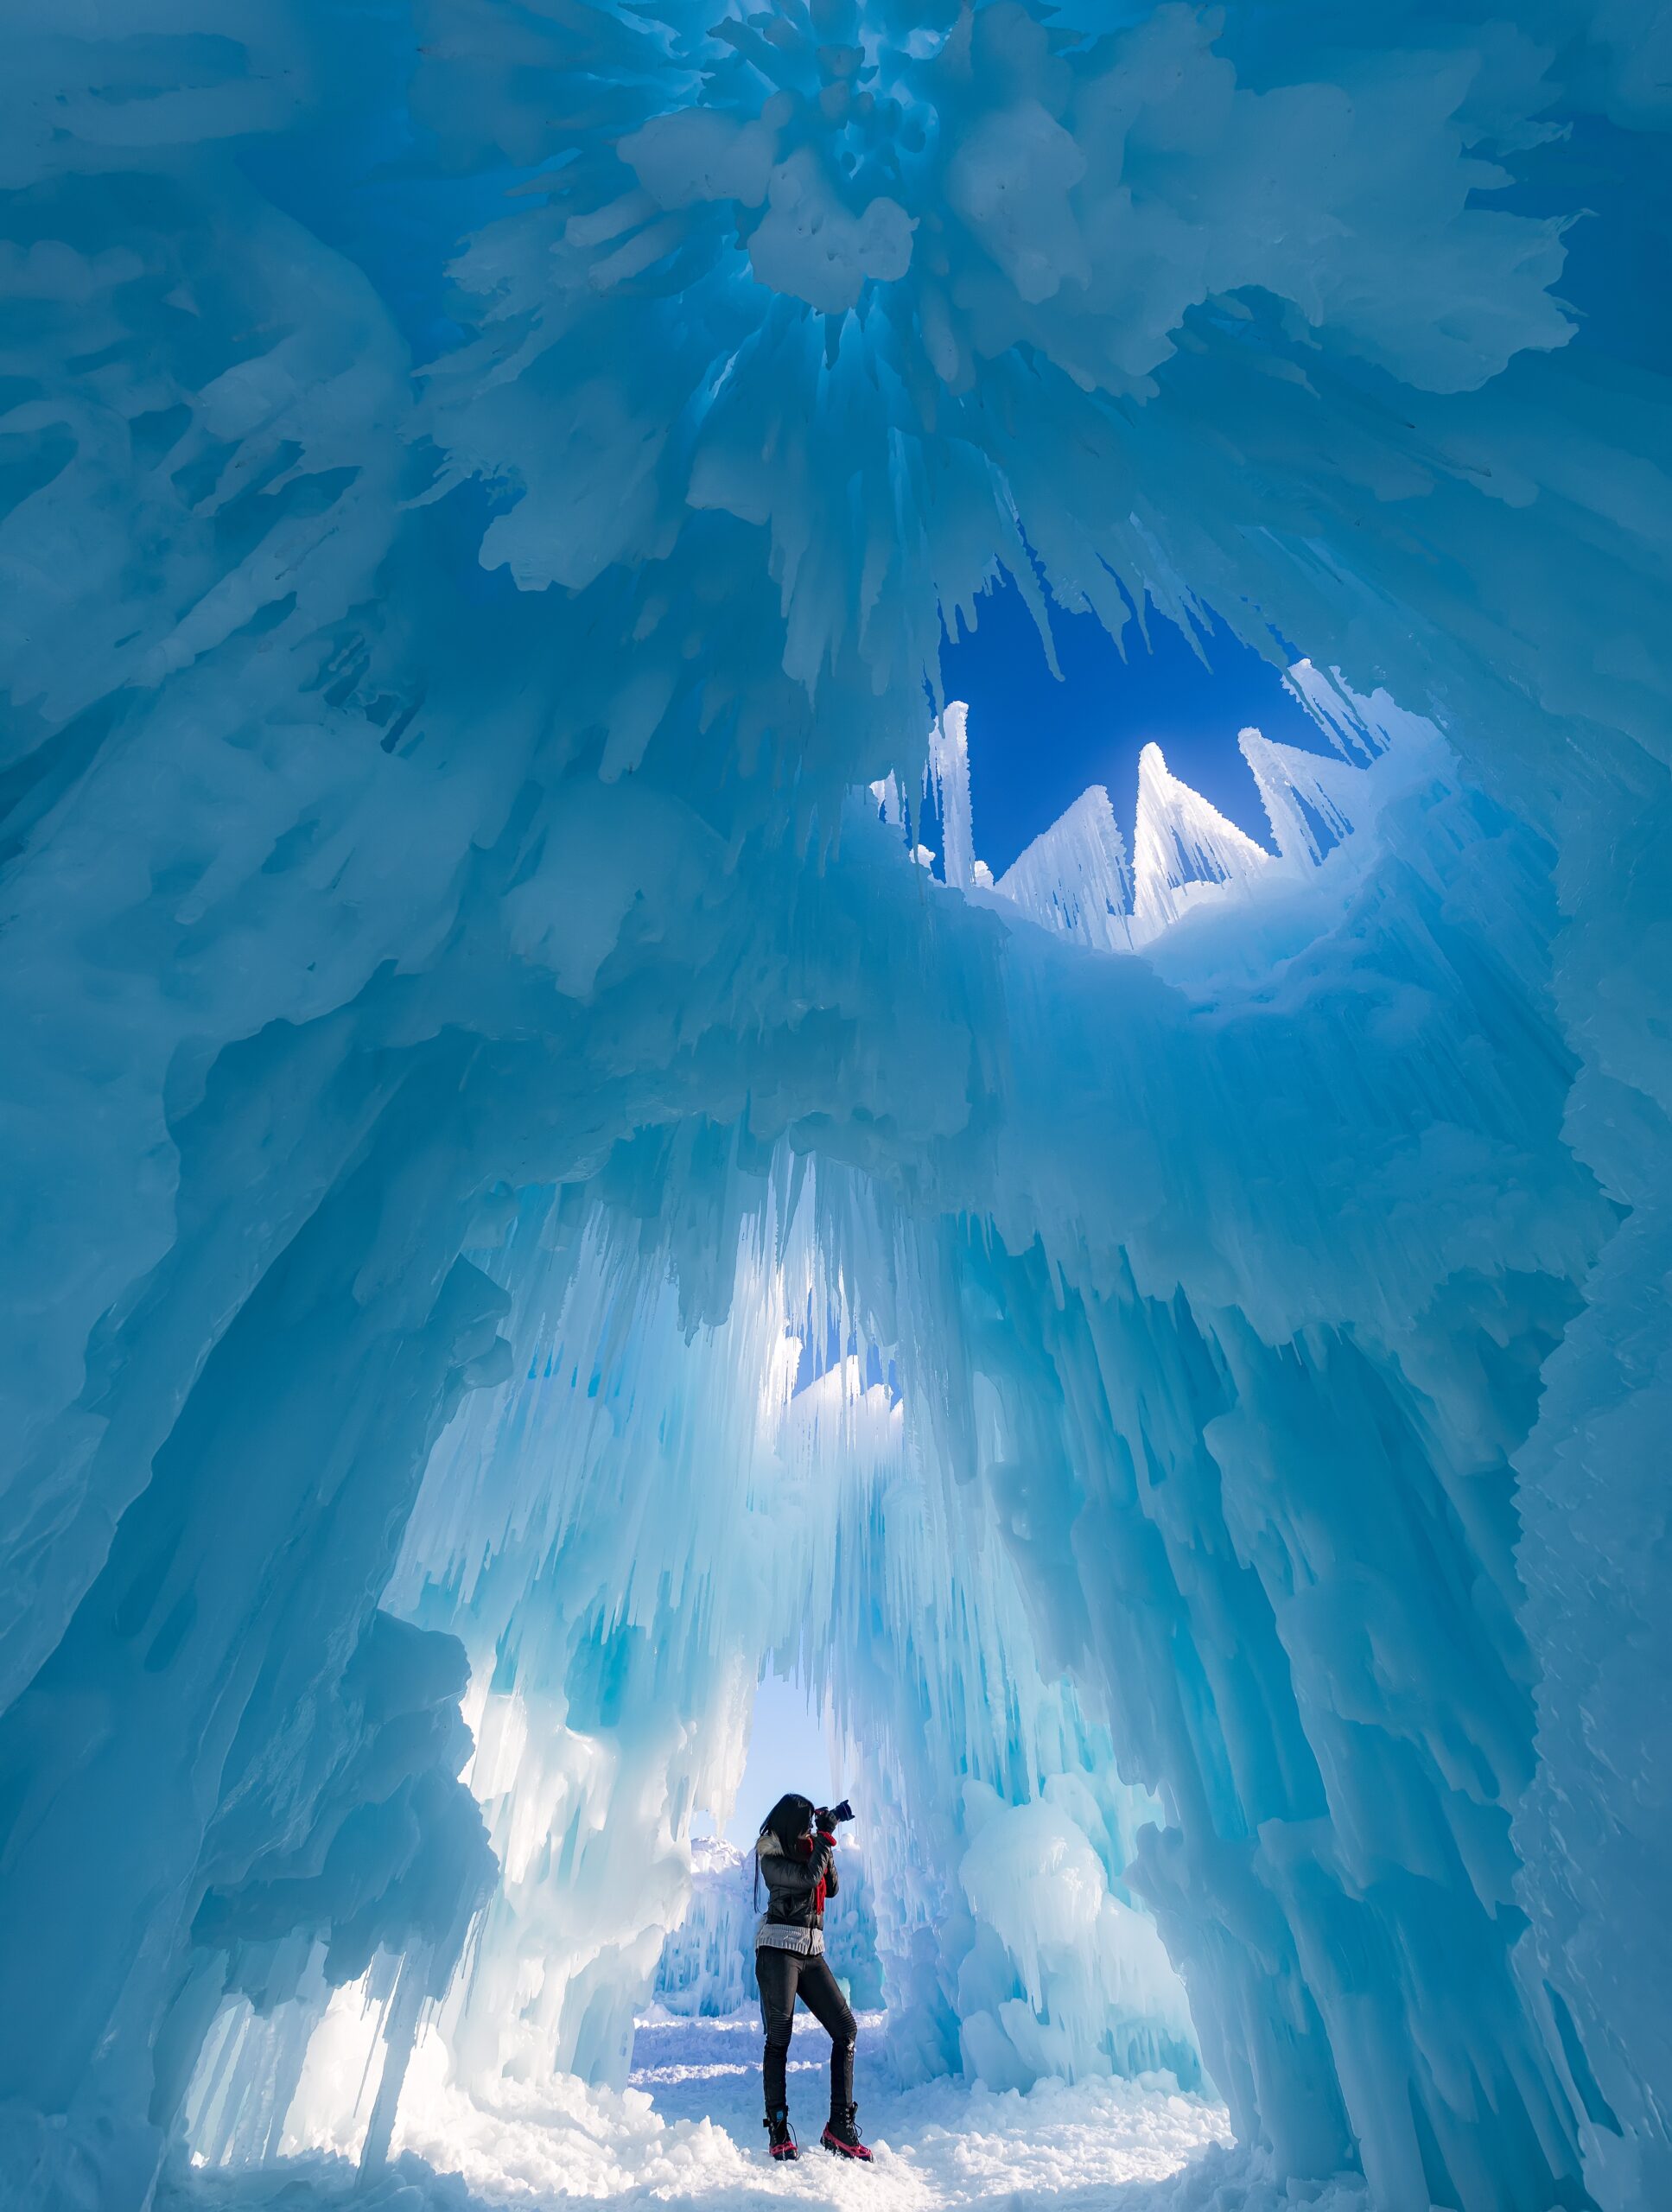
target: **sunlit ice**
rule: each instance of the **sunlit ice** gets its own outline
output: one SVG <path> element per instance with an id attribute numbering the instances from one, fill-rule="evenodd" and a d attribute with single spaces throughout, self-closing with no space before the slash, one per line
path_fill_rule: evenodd
<path id="1" fill-rule="evenodd" d="M 760 9 L 445 0 L 371 8 L 121 4 L 72 22 L 27 10 L 0 30 L 3 781 L 6 1389 L 0 1534 L 0 2193 L 31 2209 L 654 2199 L 1388 2212 L 1633 2212 L 1672 2200 L 1665 1731 L 1669 1011 L 1665 24 L 1650 0 L 1542 0 L 1531 9 L 772 0 Z M 768 1952 L 823 1964 L 788 2046 L 782 2129 L 763 2131 Z"/>

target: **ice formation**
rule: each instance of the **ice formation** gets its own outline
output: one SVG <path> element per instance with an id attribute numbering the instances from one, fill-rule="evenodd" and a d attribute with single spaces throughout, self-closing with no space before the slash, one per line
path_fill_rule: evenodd
<path id="1" fill-rule="evenodd" d="M 757 2002 L 753 1946 L 760 1907 L 751 1882 L 751 1859 L 736 1847 L 718 1840 L 699 1839 L 693 1843 L 691 1898 L 683 1918 L 666 1936 L 652 1985 L 656 2001 L 667 2012 L 684 2017 L 723 2018 L 747 2012 Z M 876 1950 L 875 1917 L 862 1852 L 849 1848 L 842 1853 L 842 1912 L 831 1914 L 826 1932 L 826 1953 L 855 2011 L 877 2011 L 885 1995 Z"/>
<path id="2" fill-rule="evenodd" d="M 1195 7 L 1171 0 L 663 0 L 29 4 L 0 28 L 0 674 L 3 678 L 5 1424 L 0 1477 L 0 2172 L 24 2206 L 142 2209 L 162 2170 L 328 2147 L 379 2167 L 418 2078 L 471 2108 L 560 2113 L 617 2093 L 671 1931 L 688 1924 L 694 1816 L 728 1807 L 762 1658 L 810 1679 L 863 1773 L 863 1865 L 894 2063 L 993 2093 L 1199 2066 L 1275 2188 L 1359 2174 L 1382 2212 L 1629 2212 L 1672 2198 L 1664 1480 L 1672 1249 L 1666 342 L 1651 245 L 1667 222 L 1668 34 L 1656 0 Z M 1097 788 L 993 881 L 939 641 L 998 576 L 1123 632 L 1212 614 L 1287 671 L 1328 752 L 1244 739 L 1271 845 L 1244 837 L 1147 753 L 1131 840 Z"/>

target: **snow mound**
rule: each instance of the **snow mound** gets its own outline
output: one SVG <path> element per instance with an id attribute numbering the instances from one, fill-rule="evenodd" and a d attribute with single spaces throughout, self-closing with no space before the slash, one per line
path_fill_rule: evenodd
<path id="1" fill-rule="evenodd" d="M 1113 2212 L 1261 2212 L 1289 2202 L 1250 2177 L 1245 2162 L 1218 2156 L 1229 2136 L 1223 2107 L 1179 2092 L 1167 2078 L 1041 2084 L 1027 2094 L 971 2089 L 947 2081 L 902 2092 L 870 2046 L 887 2038 L 881 2016 L 868 2016 L 861 2030 L 861 2087 L 865 2131 L 877 2155 L 870 2172 L 840 2167 L 813 2146 L 794 2171 L 769 2168 L 760 2146 L 759 2018 L 650 2023 L 641 2030 L 633 2086 L 626 2092 L 502 2092 L 488 2110 L 447 2087 L 439 2048 L 421 2044 L 410 2071 L 419 2118 L 406 2120 L 389 2171 L 364 2185 L 346 2162 L 311 2155 L 242 2175 L 175 2170 L 165 2185 L 158 2212 L 251 2212 L 269 2206 L 302 2212 L 352 2202 L 378 2212 L 478 2212 L 478 2208 L 557 2206 L 578 2199 L 709 2208 L 717 2212 L 770 2201 L 925 2212 L 971 2204 L 1004 2205 L 1009 2212 L 1105 2206 Z M 802 2051 L 823 2037 L 805 2024 L 793 2044 L 790 2094 L 805 2143 L 816 2137 L 823 2107 L 823 2067 Z M 1320 2212 L 1368 2212 L 1361 2193 L 1349 2189 L 1319 2196 Z"/>

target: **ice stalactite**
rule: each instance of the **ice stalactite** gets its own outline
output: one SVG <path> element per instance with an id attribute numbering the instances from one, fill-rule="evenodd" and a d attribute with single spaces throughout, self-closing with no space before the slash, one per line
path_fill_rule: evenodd
<path id="1" fill-rule="evenodd" d="M 461 1636 L 488 1683 L 473 1775 L 505 1874 L 478 1940 L 451 2046 L 486 2094 L 500 2071 L 559 2066 L 606 2083 L 624 2079 L 626 2027 L 687 1901 L 686 1840 L 698 1804 L 727 1804 L 736 1778 L 715 1757 L 738 1744 L 747 1690 L 737 1655 L 781 1649 L 827 1685 L 873 1792 L 863 1834 L 881 1870 L 868 1904 L 893 2003 L 920 2007 L 935 2058 L 956 2052 L 977 1931 L 957 1875 L 976 1783 L 998 1805 L 1042 1798 L 1054 1776 L 1084 1775 L 1083 1800 L 1117 1886 L 1143 1800 L 1095 1777 L 1109 1755 L 1061 1695 L 1039 1684 L 1020 1601 L 976 1499 L 963 1500 L 906 1407 L 846 1355 L 796 1389 L 805 1332 L 852 1329 L 855 1294 L 821 1256 L 814 1181 L 779 1158 L 761 1179 L 731 1171 L 745 1224 L 724 1325 L 688 1344 L 674 1281 L 649 1291 L 594 1201 L 572 1245 L 542 1237 L 554 1214 L 519 1222 L 505 1261 L 534 1336 L 518 1341 L 524 1382 L 503 1392 L 488 1440 L 463 1427 L 432 1467 L 392 1595 Z M 1111 1905 L 1076 2015 L 1053 2020 L 1052 1978 L 1033 1971 L 1033 2040 L 970 2068 L 1007 2086 L 1044 2072 L 1196 2062 L 1184 2007 L 1152 1935 L 1135 1934 L 1127 1960 Z M 882 1245 L 861 1187 L 838 1210 L 861 1242 L 847 1262 L 874 1264 Z M 1020 2003 L 1029 1984 L 1001 1947 L 983 1969 L 997 2003 Z M 1137 2062 L 1107 2017 L 1123 1985 L 1129 2036 L 1150 2035 Z M 965 1686 L 979 1679 L 1008 1685 L 998 1713 Z M 1145 1975 L 1159 1988 L 1167 2025 L 1148 2024 Z M 1073 1836 L 1074 1799 L 1056 1796 L 1057 1829 Z M 926 1744 L 954 1743 L 953 1786 Z"/>
<path id="2" fill-rule="evenodd" d="M 550 2061 L 619 2080 L 625 2024 L 684 1895 L 679 1823 L 724 1774 L 696 1764 L 735 1736 L 741 1690 L 728 1655 L 772 1644 L 830 1667 L 875 1787 L 878 1939 L 904 2050 L 1004 2083 L 1090 2063 L 1185 2065 L 1190 2032 L 1141 1910 L 1147 1897 L 1187 1977 L 1211 2073 L 1287 2166 L 1326 2170 L 1357 2148 L 1389 2196 L 1437 2160 L 1467 2175 L 1478 2136 L 1434 2063 L 1449 1957 L 1468 1953 L 1481 2039 L 1461 2047 L 1499 2115 L 1481 2164 L 1527 2198 L 1563 2187 L 1564 2063 L 1549 2014 L 1526 2016 L 1501 1916 L 1514 1872 L 1506 1815 L 1531 1758 L 1526 1655 L 1516 1629 L 1507 1458 L 1530 1421 L 1538 1361 L 1559 1336 L 1603 1216 L 1557 1147 L 1562 1071 L 1535 1016 L 1540 877 L 1508 823 L 1454 788 L 1433 733 L 1352 771 L 1398 848 L 1349 839 L 1295 884 L 1274 868 L 1154 940 L 1173 990 L 1029 931 L 1008 938 L 1001 1020 L 1031 1076 L 1008 1092 L 1009 1203 L 981 1238 L 956 1228 L 976 1164 L 959 1139 L 931 1152 L 938 1230 L 861 1175 L 752 1154 L 744 1130 L 620 1147 L 586 1187 L 499 1206 L 509 1330 L 518 1380 L 476 1396 L 434 1459 L 390 1599 L 463 1637 L 487 1691 L 474 1775 L 506 1875 L 446 2031 L 480 2093 Z M 1175 1129 L 1174 1174 L 1221 1173 L 1160 1208 L 1136 1161 L 1116 1179 L 1118 1232 L 1026 1148 L 1071 1033 L 1145 1086 L 1134 1125 Z M 1402 993 L 1419 1026 L 1379 1047 L 1379 1127 L 1358 1112 L 1313 1128 L 1314 1203 L 1335 1191 L 1327 1241 L 1271 1169 L 1287 1148 L 1287 1094 L 1269 1076 L 1305 1039 L 1321 1096 L 1352 1091 L 1367 1047 L 1328 1007 Z M 1479 977 L 1444 917 L 1491 851 L 1505 887 L 1498 995 L 1516 1077 L 1470 1064 Z M 858 1351 L 795 1390 L 804 1317 L 836 1310 L 839 1331 L 893 1362 L 901 1395 L 865 1381 Z M 1361 1808 L 1392 1803 L 1427 1843 L 1415 1866 L 1381 1867 Z M 938 916 L 977 957 L 990 904 L 935 887 Z M 1296 966 L 1281 1014 L 1262 1008 L 1270 970 L 1243 981 L 1250 936 Z M 1370 2006 L 1338 1964 L 1363 1951 L 1411 1962 Z M 1108 1787 L 1111 1743 L 1167 1799 L 1165 1823 Z M 912 899 L 904 836 L 876 824 L 877 865 Z M 705 1257 L 719 1224 L 740 1242 L 728 1290 Z M 1116 1232 L 1128 1255 L 1114 1288 L 1089 1253 Z M 1405 2119 L 1378 2092 L 1393 2067 L 1415 2083 Z M 1396 1709 L 1372 1685 L 1393 1654 L 1405 1689 Z M 1154 1020 L 1171 1044 L 1118 1060 Z M 1535 1160 L 1544 1211 L 1513 1199 Z M 1090 1901 L 1085 1923 L 1052 1921 L 1066 1896 Z M 1203 1141 L 1235 1099 L 1237 1135 Z"/>

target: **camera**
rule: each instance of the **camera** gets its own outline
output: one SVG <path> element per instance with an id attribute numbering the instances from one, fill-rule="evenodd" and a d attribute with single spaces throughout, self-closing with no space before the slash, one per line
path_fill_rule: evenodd
<path id="1" fill-rule="evenodd" d="M 815 1812 L 815 1821 L 818 1828 L 827 1831 L 840 1824 L 852 1821 L 855 1816 L 850 1802 L 845 1799 L 832 1808 L 819 1808 Z"/>

